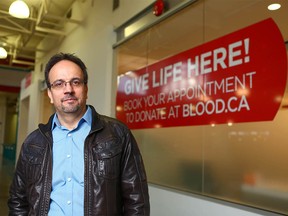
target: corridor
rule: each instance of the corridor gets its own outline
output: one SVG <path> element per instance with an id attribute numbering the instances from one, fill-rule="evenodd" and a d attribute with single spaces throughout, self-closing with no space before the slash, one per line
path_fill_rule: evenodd
<path id="1" fill-rule="evenodd" d="M 0 155 L 0 216 L 7 216 L 8 214 L 8 210 L 7 203 L 9 188 L 12 178 L 14 170 L 15 163 L 14 160 L 7 159 L 3 159 L 2 155 Z"/>

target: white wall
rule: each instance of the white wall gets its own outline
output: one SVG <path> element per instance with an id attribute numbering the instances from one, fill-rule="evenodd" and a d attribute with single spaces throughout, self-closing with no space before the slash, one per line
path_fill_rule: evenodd
<path id="1" fill-rule="evenodd" d="M 218 200 L 197 195 L 190 194 L 169 189 L 153 185 L 149 185 L 149 190 L 151 206 L 151 216 L 202 216 L 275 216 L 280 215 L 273 213 L 264 211 L 257 209 L 234 204 Z"/>
<path id="2" fill-rule="evenodd" d="M 92 1 L 76 1 L 73 10 L 72 18 L 82 18 L 84 22 L 76 28 L 71 28 L 69 33 L 63 41 L 60 46 L 40 58 L 36 65 L 35 74 L 34 79 L 44 79 L 43 71 L 39 69 L 41 64 L 45 64 L 50 56 L 57 52 L 71 52 L 77 54 L 85 62 L 88 69 L 89 78 L 88 89 L 89 87 L 88 103 L 94 105 L 98 111 L 103 114 L 111 115 L 113 109 L 111 96 L 116 86 L 112 86 L 113 70 L 113 52 L 112 45 L 116 42 L 113 28 L 123 23 L 145 7 L 155 1 L 153 0 L 139 0 L 135 1 L 129 0 L 120 0 L 120 7 L 113 14 L 112 7 L 112 1 L 96 0 Z M 149 185 L 151 204 L 151 216 L 192 216 L 212 216 L 216 215 L 221 216 L 257 216 L 262 215 L 271 216 L 273 214 L 248 208 L 240 207 L 222 202 L 217 202 L 211 199 L 205 199 L 199 196 L 190 195 Z"/>
<path id="3" fill-rule="evenodd" d="M 19 113 L 18 120 L 19 118 L 18 128 L 17 141 L 16 154 L 16 158 L 18 158 L 22 144 L 27 135 L 37 128 L 40 121 L 40 97 L 39 84 L 39 80 L 33 77 L 32 75 L 32 80 L 30 85 L 25 88 L 25 80 L 24 78 L 21 82 L 21 89 L 19 102 Z"/>

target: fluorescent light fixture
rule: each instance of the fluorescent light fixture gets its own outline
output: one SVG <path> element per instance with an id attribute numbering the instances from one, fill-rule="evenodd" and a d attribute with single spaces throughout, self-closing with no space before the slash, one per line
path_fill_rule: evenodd
<path id="1" fill-rule="evenodd" d="M 28 18 L 30 14 L 30 12 L 29 8 L 25 2 L 21 0 L 17 0 L 15 1 L 10 5 L 9 10 L 9 14 L 13 16 L 14 17 L 22 19 Z"/>
<path id="2" fill-rule="evenodd" d="M 0 47 L 0 59 L 6 59 L 7 57 L 7 51 L 2 47 Z"/>
<path id="3" fill-rule="evenodd" d="M 271 3 L 268 7 L 269 10 L 277 10 L 282 6 L 280 4 L 276 3 L 272 4 Z"/>

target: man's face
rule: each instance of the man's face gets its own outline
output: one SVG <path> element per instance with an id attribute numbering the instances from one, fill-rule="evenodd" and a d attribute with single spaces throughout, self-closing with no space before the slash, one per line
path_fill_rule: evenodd
<path id="1" fill-rule="evenodd" d="M 83 74 L 80 67 L 76 64 L 70 61 L 66 60 L 62 60 L 54 65 L 51 69 L 49 75 L 49 80 L 51 85 L 52 83 L 51 89 L 48 89 L 48 94 L 50 101 L 54 106 L 58 115 L 72 113 L 78 114 L 84 112 L 86 106 L 86 102 L 88 89 L 87 85 L 83 83 Z"/>

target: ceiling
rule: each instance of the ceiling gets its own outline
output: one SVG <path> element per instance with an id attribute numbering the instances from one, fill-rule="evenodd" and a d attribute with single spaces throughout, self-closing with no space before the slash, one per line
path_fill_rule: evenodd
<path id="1" fill-rule="evenodd" d="M 0 59 L 0 69 L 11 69 L 29 71 L 33 70 L 35 61 L 36 52 L 44 53 L 55 47 L 41 48 L 36 48 L 42 40 L 48 38 L 53 38 L 60 42 L 63 37 L 65 37 L 64 25 L 68 22 L 79 23 L 78 21 L 70 19 L 72 4 L 77 0 L 24 0 L 30 9 L 30 17 L 27 19 L 21 19 L 13 17 L 8 13 L 9 7 L 14 0 L 0 0 L 0 46 L 2 46 L 8 51 L 8 57 L 5 59 Z"/>
<path id="2" fill-rule="evenodd" d="M 64 25 L 69 22 L 79 24 L 81 22 L 70 18 L 72 12 L 71 8 L 73 3 L 77 1 L 85 2 L 87 0 L 24 0 L 30 8 L 30 17 L 27 19 L 20 19 L 12 17 L 8 12 L 9 7 L 14 0 L 0 0 L 0 46 L 3 46 L 7 50 L 9 55 L 7 59 L 0 59 L 0 70 L 11 69 L 19 70 L 28 72 L 34 69 L 34 66 L 36 53 L 46 53 L 57 46 L 58 44 L 54 42 L 54 47 L 39 48 L 39 43 L 44 39 L 55 39 L 60 42 L 65 36 Z M 237 10 L 235 13 L 235 4 L 239 4 L 239 11 L 247 10 L 249 9 L 254 11 L 248 16 L 244 16 L 241 14 L 233 19 L 233 24 L 240 22 L 250 22 L 248 20 L 254 20 L 253 15 L 269 16 L 273 13 L 267 12 L 267 4 L 272 2 L 275 0 L 254 0 L 250 2 L 250 0 L 234 0 L 231 6 L 233 10 L 226 9 L 231 5 L 225 3 L 227 0 L 207 0 L 198 2 L 206 2 L 207 8 L 214 8 L 207 15 L 207 20 L 211 17 L 215 17 L 214 12 L 218 14 L 216 17 L 221 17 L 220 14 L 227 14 L 227 11 L 231 11 L 229 13 L 237 14 Z M 283 8 L 273 14 L 276 14 L 274 18 L 282 31 L 285 41 L 288 41 L 288 36 L 287 19 L 288 13 L 285 8 L 288 8 L 288 0 L 278 0 L 282 5 Z M 226 21 L 222 20 L 217 23 L 213 22 L 213 29 L 220 23 L 225 23 Z M 177 1 L 181 2 L 181 0 L 169 0 L 172 1 Z M 268 15 L 262 13 L 264 13 L 271 13 Z M 189 22 L 193 21 L 192 17 Z M 234 25 L 226 25 L 230 27 Z M 196 31 L 194 27 L 192 31 Z M 216 31 L 214 35 L 218 35 Z M 172 34 L 169 38 L 173 38 Z M 244 6 L 249 7 L 245 9 Z"/>

